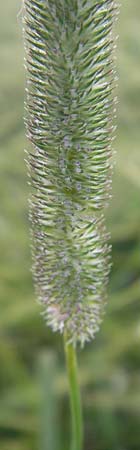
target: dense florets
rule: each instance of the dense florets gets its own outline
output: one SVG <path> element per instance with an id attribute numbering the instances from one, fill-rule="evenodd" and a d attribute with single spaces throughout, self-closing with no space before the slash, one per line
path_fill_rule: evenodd
<path id="1" fill-rule="evenodd" d="M 30 212 L 32 227 L 33 259 L 33 272 L 38 298 L 44 306 L 44 313 L 48 324 L 55 330 L 66 331 L 69 341 L 75 343 L 78 339 L 82 344 L 93 337 L 99 326 L 102 316 L 106 295 L 106 288 L 110 266 L 109 248 L 103 218 L 103 209 L 107 205 L 110 194 L 112 155 L 112 143 L 114 132 L 115 99 L 113 93 L 115 78 L 113 57 L 114 45 L 114 20 L 116 16 L 116 3 L 111 0 L 59 0 L 25 0 L 25 31 L 27 76 L 27 133 L 32 145 L 28 158 L 28 164 L 31 180 L 32 190 L 30 202 Z"/>

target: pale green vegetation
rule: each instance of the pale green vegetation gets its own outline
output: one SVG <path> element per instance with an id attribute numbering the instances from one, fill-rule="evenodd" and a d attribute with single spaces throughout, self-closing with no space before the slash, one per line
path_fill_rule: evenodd
<path id="1" fill-rule="evenodd" d="M 69 418 L 67 390 L 61 341 L 60 337 L 51 333 L 46 327 L 39 314 L 39 306 L 35 303 L 30 269 L 31 264 L 29 244 L 28 205 L 28 190 L 23 150 L 26 146 L 24 134 L 23 115 L 24 87 L 23 51 L 21 19 L 16 17 L 22 4 L 19 0 L 7 0 L 1 4 L 0 29 L 0 53 L 1 57 L 0 88 L 1 99 L 0 104 L 1 121 L 0 132 L 0 166 L 1 170 L 0 185 L 1 206 L 0 223 L 0 301 L 0 330 L 1 334 L 0 357 L 0 388 L 1 392 L 0 415 L 0 446 L 2 450 L 61 450 L 68 450 Z M 117 140 L 115 144 L 117 151 L 115 174 L 113 180 L 113 198 L 107 214 L 108 227 L 111 232 L 113 249 L 113 265 L 110 283 L 109 304 L 101 330 L 93 343 L 88 345 L 79 355 L 80 379 L 83 392 L 83 403 L 85 412 L 86 434 L 85 450 L 140 450 L 140 375 L 140 280 L 140 153 L 139 149 L 140 133 L 140 31 L 139 23 L 140 13 L 140 0 L 123 0 L 118 25 L 119 41 L 118 50 L 119 96 Z M 46 410 L 44 406 L 44 392 L 47 384 L 50 386 Z M 45 416 L 49 422 L 49 444 L 46 445 L 46 438 Z M 51 370 L 54 375 L 53 381 L 56 403 L 52 395 Z M 41 382 L 45 379 L 44 370 L 48 383 Z M 51 358 L 50 350 L 55 353 Z M 50 428 L 52 423 L 53 433 Z M 42 431 L 39 437 L 40 427 Z"/>

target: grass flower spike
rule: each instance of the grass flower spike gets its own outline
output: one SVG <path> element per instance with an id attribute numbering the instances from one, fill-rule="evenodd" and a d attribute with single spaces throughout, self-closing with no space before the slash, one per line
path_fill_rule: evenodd
<path id="1" fill-rule="evenodd" d="M 110 249 L 104 222 L 104 209 L 107 205 L 110 195 L 112 164 L 112 142 L 114 134 L 114 115 L 115 107 L 114 88 L 115 84 L 114 57 L 115 40 L 114 35 L 114 25 L 117 10 L 116 1 L 109 0 L 24 0 L 25 10 L 25 34 L 27 77 L 27 112 L 26 117 L 28 137 L 32 144 L 28 156 L 28 164 L 31 180 L 30 212 L 32 227 L 33 261 L 33 270 L 36 289 L 39 300 L 43 306 L 45 318 L 54 331 L 64 332 L 67 337 L 67 341 L 75 345 L 78 340 L 82 345 L 94 337 L 101 321 L 106 300 L 106 289 L 110 267 Z"/>
<path id="2" fill-rule="evenodd" d="M 117 7 L 115 0 L 24 0 L 25 14 L 25 37 L 27 81 L 26 121 L 28 138 L 31 142 L 27 163 L 29 171 L 31 188 L 30 205 L 30 215 L 32 231 L 33 265 L 33 273 L 36 290 L 47 324 L 54 330 L 64 334 L 64 344 L 69 382 L 72 423 L 72 450 L 82 450 L 83 438 L 83 431 L 80 396 L 77 376 L 76 343 L 80 342 L 82 346 L 94 337 L 102 319 L 106 297 L 106 291 L 110 266 L 110 248 L 104 221 L 104 209 L 107 205 L 110 195 L 112 164 L 112 143 L 114 135 L 115 100 L 114 89 L 116 82 L 114 66 L 114 50 L 115 46 L 114 25 L 116 19 Z"/>

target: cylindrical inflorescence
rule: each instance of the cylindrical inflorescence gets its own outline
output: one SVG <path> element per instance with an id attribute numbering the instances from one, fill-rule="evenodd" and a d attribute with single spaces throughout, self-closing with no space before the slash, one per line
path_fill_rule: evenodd
<path id="1" fill-rule="evenodd" d="M 27 82 L 26 121 L 28 138 L 31 142 L 31 147 L 28 153 L 28 165 L 31 181 L 30 214 L 32 227 L 33 271 L 37 295 L 44 308 L 45 319 L 54 331 L 66 332 L 69 342 L 75 343 L 79 340 L 82 344 L 92 338 L 99 327 L 106 299 L 106 289 L 110 267 L 110 248 L 104 222 L 103 211 L 108 202 L 110 195 L 112 164 L 112 144 L 114 133 L 115 98 L 114 89 L 116 82 L 114 67 L 114 50 L 115 46 L 114 27 L 117 9 L 116 2 L 111 0 L 24 0 L 25 10 L 25 35 Z"/>

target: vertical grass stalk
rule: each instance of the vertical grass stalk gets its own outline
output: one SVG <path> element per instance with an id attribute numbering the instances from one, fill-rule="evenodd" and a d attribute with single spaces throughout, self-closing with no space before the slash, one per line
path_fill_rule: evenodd
<path id="1" fill-rule="evenodd" d="M 69 383 L 70 401 L 71 410 L 72 426 L 72 437 L 71 450 L 82 450 L 83 442 L 83 421 L 82 417 L 81 400 L 80 391 L 78 382 L 77 363 L 77 359 L 76 350 L 72 344 L 68 344 L 67 341 L 65 334 L 64 335 L 64 344 L 66 359 L 66 363 Z"/>
<path id="2" fill-rule="evenodd" d="M 82 442 L 82 424 L 80 400 L 77 378 L 77 368 L 75 348 L 78 341 L 82 346 L 94 337 L 99 328 L 104 312 L 104 305 L 106 305 L 108 276 L 110 271 L 110 247 L 104 219 L 104 210 L 108 203 L 110 196 L 114 131 L 114 120 L 116 112 L 116 99 L 113 91 L 116 86 L 116 76 L 114 68 L 114 54 L 115 46 L 114 25 L 118 8 L 116 0 L 24 0 L 25 16 L 25 41 L 27 80 L 26 123 L 28 139 L 31 143 L 27 162 L 30 178 L 30 216 L 32 233 L 33 273 L 36 290 L 39 301 L 42 306 L 47 324 L 54 330 L 64 334 L 65 348 L 70 388 L 73 434 L 73 450 L 81 450 Z"/>

